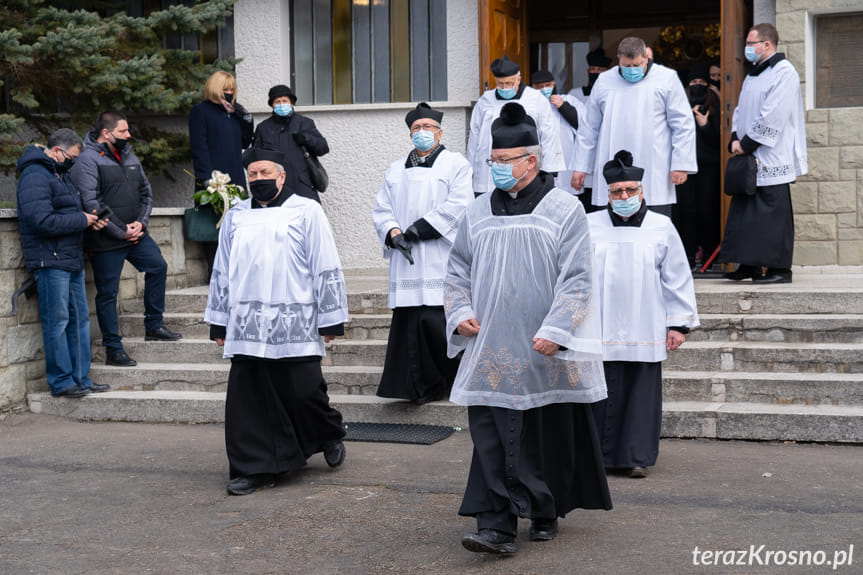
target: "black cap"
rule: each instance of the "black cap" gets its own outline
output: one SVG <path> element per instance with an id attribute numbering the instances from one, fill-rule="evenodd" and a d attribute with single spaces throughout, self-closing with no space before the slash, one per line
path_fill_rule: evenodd
<path id="1" fill-rule="evenodd" d="M 588 66 L 596 66 L 606 68 L 610 67 L 611 63 L 611 59 L 605 55 L 605 50 L 601 47 L 599 47 L 595 50 L 590 52 L 586 55 Z"/>
<path id="2" fill-rule="evenodd" d="M 432 109 L 427 103 L 422 102 L 417 105 L 415 109 L 410 111 L 406 114 L 405 121 L 409 129 L 413 124 L 413 123 L 419 119 L 431 119 L 440 124 L 443 116 L 443 112 Z"/>
<path id="3" fill-rule="evenodd" d="M 644 173 L 644 169 L 632 165 L 633 158 L 630 152 L 625 150 L 620 150 L 615 154 L 614 159 L 606 163 L 603 168 L 603 176 L 608 184 L 625 181 L 641 181 Z"/>
<path id="4" fill-rule="evenodd" d="M 704 62 L 696 62 L 692 67 L 689 72 L 688 79 L 690 82 L 694 79 L 701 79 L 708 83 L 709 79 L 709 65 Z"/>
<path id="5" fill-rule="evenodd" d="M 275 150 L 262 149 L 258 148 L 250 148 L 242 154 L 242 163 L 246 169 L 251 163 L 259 161 L 270 161 L 279 164 L 284 168 L 286 164 L 285 158 L 283 153 Z"/>
<path id="6" fill-rule="evenodd" d="M 520 69 L 517 63 L 513 62 L 505 55 L 501 58 L 495 59 L 491 64 L 490 69 L 495 77 L 508 77 L 519 73 Z"/>
<path id="7" fill-rule="evenodd" d="M 549 71 L 545 70 L 538 70 L 532 74 L 530 78 L 530 84 L 536 84 L 550 82 L 554 82 L 556 81 L 553 75 Z"/>
<path id="8" fill-rule="evenodd" d="M 492 149 L 505 149 L 539 145 L 539 140 L 534 119 L 528 115 L 523 107 L 519 103 L 511 102 L 501 108 L 500 118 L 495 119 L 491 127 L 492 141 Z"/>
<path id="9" fill-rule="evenodd" d="M 270 88 L 268 95 L 268 106 L 273 107 L 273 102 L 277 97 L 288 96 L 291 100 L 292 104 L 296 105 L 297 98 L 292 89 L 286 85 L 277 85 Z"/>

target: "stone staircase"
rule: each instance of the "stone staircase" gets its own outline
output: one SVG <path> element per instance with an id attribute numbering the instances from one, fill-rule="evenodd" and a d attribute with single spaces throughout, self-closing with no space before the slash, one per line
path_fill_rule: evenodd
<path id="1" fill-rule="evenodd" d="M 863 443 L 863 274 L 796 273 L 794 285 L 760 286 L 705 279 L 695 282 L 702 327 L 691 333 L 686 343 L 664 363 L 663 436 Z M 168 292 L 166 326 L 185 335 L 179 343 L 145 342 L 139 302 L 126 302 L 120 319 L 127 352 L 139 362 L 136 368 L 105 367 L 102 347 L 94 346 L 94 361 L 91 374 L 97 381 L 110 383 L 114 391 L 73 401 L 38 393 L 28 396 L 32 411 L 90 420 L 222 422 L 229 362 L 222 359 L 220 349 L 208 339 L 209 328 L 202 318 L 207 288 L 200 287 Z M 329 345 L 323 368 L 333 402 L 349 421 L 382 421 L 467 426 L 466 409 L 445 401 L 419 406 L 374 397 L 384 358 L 391 310 L 386 307 L 386 274 L 379 272 L 353 272 L 347 276 L 351 317 L 346 334 Z"/>

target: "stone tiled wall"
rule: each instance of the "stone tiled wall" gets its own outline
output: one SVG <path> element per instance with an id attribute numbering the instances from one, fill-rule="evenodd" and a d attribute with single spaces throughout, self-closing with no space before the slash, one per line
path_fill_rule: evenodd
<path id="1" fill-rule="evenodd" d="M 38 313 L 38 298 L 28 299 L 23 294 L 18 298 L 19 308 L 17 316 L 12 315 L 12 295 L 31 274 L 26 271 L 22 254 L 15 210 L 0 210 L 0 413 L 25 403 L 26 393 L 48 389 L 44 377 L 44 361 L 41 330 Z M 173 289 L 202 284 L 206 282 L 206 266 L 199 244 L 184 242 L 182 233 L 182 208 L 154 208 L 150 221 L 150 233 L 159 246 L 168 265 L 167 289 Z M 143 296 L 144 276 L 127 263 L 122 272 L 119 297 L 121 308 L 138 309 L 137 303 Z M 91 314 L 91 336 L 99 336 L 93 300 L 95 294 L 89 262 L 86 269 L 88 298 Z"/>
<path id="2" fill-rule="evenodd" d="M 800 74 L 806 109 L 809 173 L 791 187 L 796 226 L 794 263 L 801 265 L 863 265 L 863 108 L 842 108 L 818 109 L 806 94 L 807 82 L 806 55 L 812 38 L 807 38 L 806 27 L 813 14 L 846 10 L 856 4 L 859 10 L 863 10 L 863 5 L 845 0 L 776 0 L 776 24 L 780 37 L 779 50 L 785 52 Z"/>

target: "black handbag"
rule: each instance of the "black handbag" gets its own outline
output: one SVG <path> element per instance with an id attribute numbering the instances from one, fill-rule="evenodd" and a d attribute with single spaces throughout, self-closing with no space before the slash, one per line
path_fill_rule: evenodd
<path id="1" fill-rule="evenodd" d="M 195 207 L 186 209 L 184 213 L 183 222 L 185 238 L 190 241 L 205 242 L 217 242 L 219 237 L 219 231 L 216 226 L 219 221 L 219 217 L 215 212 L 211 205 L 200 205 L 196 204 Z"/>
<path id="2" fill-rule="evenodd" d="M 305 146 L 301 146 L 312 185 L 317 192 L 324 193 L 329 185 L 329 176 L 317 157 L 310 154 Z"/>
<path id="3" fill-rule="evenodd" d="M 740 195 L 751 196 L 755 195 L 756 191 L 757 171 L 757 160 L 753 154 L 743 154 L 730 157 L 726 166 L 724 186 L 724 194 L 731 196 L 736 196 Z"/>

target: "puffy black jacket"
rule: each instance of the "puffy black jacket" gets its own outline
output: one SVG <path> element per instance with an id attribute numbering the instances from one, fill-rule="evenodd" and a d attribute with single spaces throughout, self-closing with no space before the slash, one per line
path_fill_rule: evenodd
<path id="1" fill-rule="evenodd" d="M 56 268 L 72 272 L 80 271 L 84 268 L 83 247 L 84 231 L 87 227 L 87 219 L 84 214 L 80 196 L 67 170 L 47 155 L 43 147 L 34 145 L 27 148 L 16 164 L 21 173 L 17 188 L 17 209 L 20 234 L 27 271 L 43 268 Z"/>
<path id="2" fill-rule="evenodd" d="M 320 202 L 319 195 L 312 186 L 302 149 L 296 142 L 293 134 L 302 133 L 306 141 L 305 146 L 312 156 L 321 156 L 327 154 L 329 149 L 326 139 L 322 136 L 316 128 L 313 120 L 294 112 L 290 116 L 284 117 L 273 115 L 259 124 L 255 131 L 253 147 L 280 151 L 285 155 L 287 176 L 286 185 L 297 194 L 313 199 Z"/>
<path id="3" fill-rule="evenodd" d="M 144 225 L 145 234 L 152 206 L 152 191 L 139 160 L 132 152 L 130 145 L 123 148 L 119 161 L 106 143 L 97 143 L 95 134 L 89 133 L 85 139 L 84 148 L 71 172 L 71 176 L 80 192 L 85 211 L 90 212 L 95 209 L 99 213 L 105 206 L 111 209 L 109 224 L 100 231 L 88 231 L 85 235 L 85 250 L 97 252 L 113 250 L 129 245 L 124 238 L 127 224 L 137 221 Z"/>

